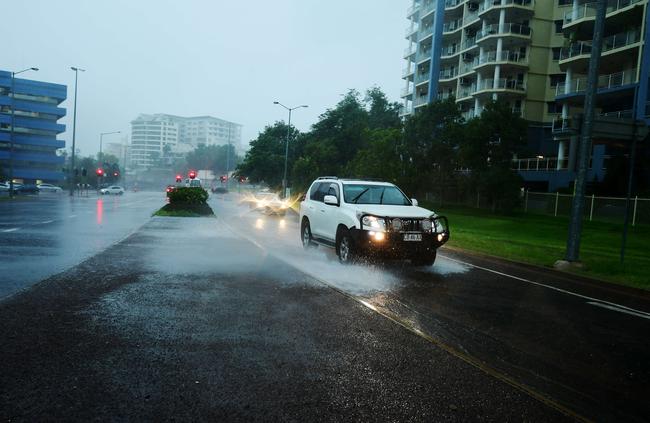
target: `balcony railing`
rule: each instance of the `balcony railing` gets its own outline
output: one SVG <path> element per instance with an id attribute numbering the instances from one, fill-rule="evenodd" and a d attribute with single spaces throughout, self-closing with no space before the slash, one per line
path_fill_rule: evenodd
<path id="1" fill-rule="evenodd" d="M 407 77 L 414 73 L 415 69 L 415 66 L 411 65 L 412 66 L 408 66 L 402 70 L 402 77 Z"/>
<path id="2" fill-rule="evenodd" d="M 418 37 L 418 41 L 421 41 L 431 35 L 432 35 L 433 31 L 433 25 L 429 25 L 431 26 L 423 27 L 421 28 Z"/>
<path id="3" fill-rule="evenodd" d="M 443 33 L 449 33 L 457 30 L 461 28 L 463 23 L 462 19 L 456 19 L 458 20 L 451 21 L 443 24 Z"/>
<path id="4" fill-rule="evenodd" d="M 411 6 L 407 9 L 407 17 L 409 17 L 411 16 L 420 9 L 420 4 L 418 3 Z"/>
<path id="5" fill-rule="evenodd" d="M 420 16 L 421 18 L 427 15 L 435 9 L 436 3 L 435 1 L 431 0 L 421 6 L 421 11 Z"/>
<path id="6" fill-rule="evenodd" d="M 418 25 L 413 25 L 411 26 L 406 28 L 405 32 L 405 36 L 408 37 L 417 32 L 419 28 Z"/>
<path id="7" fill-rule="evenodd" d="M 413 106 L 409 104 L 408 106 L 401 105 L 399 111 L 399 116 L 402 117 L 411 114 L 413 110 Z"/>
<path id="8" fill-rule="evenodd" d="M 513 158 L 511 170 L 524 171 L 545 171 L 568 170 L 568 159 L 564 159 L 560 160 L 554 157 L 555 158 L 536 158 L 514 159 Z"/>
<path id="9" fill-rule="evenodd" d="M 445 0 L 445 9 L 450 9 L 455 7 L 463 3 L 466 0 Z"/>
<path id="10" fill-rule="evenodd" d="M 428 96 L 424 95 L 425 96 L 419 96 L 415 98 L 414 103 L 414 107 L 417 107 L 426 104 L 428 104 Z"/>
<path id="11" fill-rule="evenodd" d="M 429 59 L 430 59 L 432 54 L 432 50 L 431 49 L 427 49 L 429 50 L 419 51 L 416 57 L 416 62 L 418 63 L 424 60 Z"/>
<path id="12" fill-rule="evenodd" d="M 532 31 L 529 26 L 516 23 L 506 23 L 502 26 L 498 24 L 493 24 L 487 25 L 485 29 L 477 32 L 476 37 L 477 41 L 491 35 L 503 35 L 510 34 L 529 37 L 531 35 Z"/>
<path id="13" fill-rule="evenodd" d="M 403 57 L 408 57 L 416 52 L 416 50 L 413 46 L 409 46 L 404 50 L 404 54 Z"/>
<path id="14" fill-rule="evenodd" d="M 463 25 L 466 25 L 479 19 L 478 12 L 468 12 L 463 19 Z"/>
<path id="15" fill-rule="evenodd" d="M 513 52 L 509 51 L 501 51 L 498 55 L 496 51 L 490 51 L 479 57 L 478 56 L 478 60 L 475 60 L 474 66 L 481 65 L 489 63 L 502 62 L 510 62 L 524 65 L 528 63 L 528 58 L 526 54 L 518 51 Z"/>
<path id="16" fill-rule="evenodd" d="M 413 91 L 413 87 L 411 86 L 407 87 L 405 87 L 401 89 L 401 97 L 405 97 L 412 93 Z"/>
<path id="17" fill-rule="evenodd" d="M 415 83 L 416 85 L 424 82 L 428 82 L 430 79 L 430 75 L 428 71 L 425 72 L 417 73 L 415 77 Z"/>
<path id="18" fill-rule="evenodd" d="M 444 69 L 440 71 L 439 75 L 439 79 L 441 80 L 445 80 L 454 78 L 458 75 L 458 71 L 457 67 L 452 69 Z"/>
<path id="19" fill-rule="evenodd" d="M 513 79 L 501 78 L 497 80 L 491 79 L 483 79 L 477 87 L 476 92 L 482 91 L 499 90 L 508 90 L 526 92 L 526 87 L 524 82 Z"/>
<path id="20" fill-rule="evenodd" d="M 473 71 L 478 62 L 477 58 L 470 62 L 462 62 L 460 66 L 460 69 L 459 74 L 465 74 Z"/>
<path id="21" fill-rule="evenodd" d="M 437 95 L 437 99 L 443 101 L 455 96 L 454 92 L 450 92 L 449 91 L 445 92 L 439 93 Z"/>
<path id="22" fill-rule="evenodd" d="M 469 37 L 471 38 L 467 38 L 462 45 L 462 50 L 466 50 L 471 48 L 477 45 L 476 42 L 476 37 Z"/>
<path id="23" fill-rule="evenodd" d="M 599 76 L 597 86 L 598 89 L 607 89 L 614 88 L 633 83 L 636 81 L 636 70 L 627 70 L 611 74 Z M 556 87 L 556 96 L 559 96 L 569 94 L 580 93 L 585 91 L 587 86 L 587 78 L 578 78 L 571 81 L 567 89 L 566 83 L 559 83 Z"/>
<path id="24" fill-rule="evenodd" d="M 601 117 L 611 118 L 628 119 L 632 119 L 634 116 L 634 111 L 632 110 L 622 110 L 620 111 L 616 111 L 599 113 L 598 116 Z"/>
<path id="25" fill-rule="evenodd" d="M 456 98 L 460 99 L 464 98 L 471 97 L 473 93 L 477 91 L 476 88 L 476 84 L 474 83 L 468 86 L 461 86 L 461 87 L 458 92 L 458 97 Z"/>
<path id="26" fill-rule="evenodd" d="M 567 25 L 578 20 L 586 18 L 595 18 L 596 14 L 596 3 L 587 3 L 581 5 L 576 9 L 565 13 L 564 18 L 564 25 Z M 630 6 L 634 4 L 643 2 L 645 0 L 608 0 L 606 12 L 607 14 L 612 13 L 626 7 Z"/>
<path id="27" fill-rule="evenodd" d="M 449 57 L 454 55 L 460 52 L 460 50 L 459 45 L 455 44 L 452 45 L 444 46 L 443 47 L 441 53 L 441 57 Z"/>
<path id="28" fill-rule="evenodd" d="M 605 52 L 620 48 L 636 43 L 640 41 L 640 32 L 636 29 L 606 37 L 603 40 L 602 52 L 605 53 Z M 562 48 L 560 52 L 560 60 L 567 60 L 580 55 L 587 55 L 591 53 L 591 42 L 586 42 L 582 41 L 572 44 L 566 48 Z"/>
<path id="29" fill-rule="evenodd" d="M 556 133 L 557 132 L 561 132 L 568 131 L 573 129 L 572 124 L 572 122 L 570 118 L 557 118 L 553 120 L 552 125 L 552 132 Z"/>
<path id="30" fill-rule="evenodd" d="M 483 12 L 494 7 L 512 6 L 512 5 L 529 7 L 532 8 L 533 6 L 533 0 L 486 0 L 479 6 L 479 13 Z"/>

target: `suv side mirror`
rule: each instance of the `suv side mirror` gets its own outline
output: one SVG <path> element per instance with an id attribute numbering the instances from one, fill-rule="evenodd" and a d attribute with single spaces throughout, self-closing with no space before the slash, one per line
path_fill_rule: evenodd
<path id="1" fill-rule="evenodd" d="M 419 205 L 418 201 L 414 198 L 411 199 L 413 206 L 417 206 L 416 207 Z"/>
<path id="2" fill-rule="evenodd" d="M 337 196 L 329 195 L 325 195 L 323 200 L 325 204 L 329 205 L 333 205 L 338 206 L 338 201 L 336 197 Z"/>

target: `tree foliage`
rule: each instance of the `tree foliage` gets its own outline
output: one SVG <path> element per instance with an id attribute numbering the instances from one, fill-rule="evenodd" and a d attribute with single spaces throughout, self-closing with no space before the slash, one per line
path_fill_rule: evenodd
<path id="1" fill-rule="evenodd" d="M 234 145 L 212 145 L 208 146 L 201 144 L 195 149 L 187 154 L 185 158 L 185 164 L 186 170 L 193 169 L 210 170 L 218 175 L 226 173 L 227 162 L 230 162 L 228 167 L 230 171 L 234 170 L 240 159 L 235 150 Z M 230 150 L 229 157 L 227 151 Z"/>

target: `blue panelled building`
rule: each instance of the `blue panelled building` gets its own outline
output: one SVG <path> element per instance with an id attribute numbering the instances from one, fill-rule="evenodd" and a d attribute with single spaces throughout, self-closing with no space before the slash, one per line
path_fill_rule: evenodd
<path id="1" fill-rule="evenodd" d="M 61 183 L 64 179 L 64 156 L 57 156 L 57 150 L 65 148 L 65 142 L 56 138 L 65 131 L 66 126 L 57 122 L 66 115 L 66 109 L 58 106 L 67 98 L 67 87 L 63 85 L 19 78 L 15 78 L 14 85 L 15 95 L 11 91 L 11 72 L 0 71 L 0 171 L 5 179 L 9 176 L 11 148 L 11 116 L 13 99 L 15 110 L 14 117 L 15 121 L 13 155 L 13 177 L 15 182 L 30 183 Z"/>

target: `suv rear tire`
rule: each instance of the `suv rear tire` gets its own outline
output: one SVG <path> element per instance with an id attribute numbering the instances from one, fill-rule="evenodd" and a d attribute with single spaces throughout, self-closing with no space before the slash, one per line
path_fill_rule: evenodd
<path id="1" fill-rule="evenodd" d="M 351 263 L 356 259 L 354 242 L 347 229 L 342 229 L 340 232 L 336 242 L 336 250 L 340 263 L 347 264 Z"/>
<path id="2" fill-rule="evenodd" d="M 306 249 L 314 247 L 313 239 L 309 222 L 309 220 L 305 218 L 302 222 L 301 227 L 301 242 L 304 248 Z"/>

